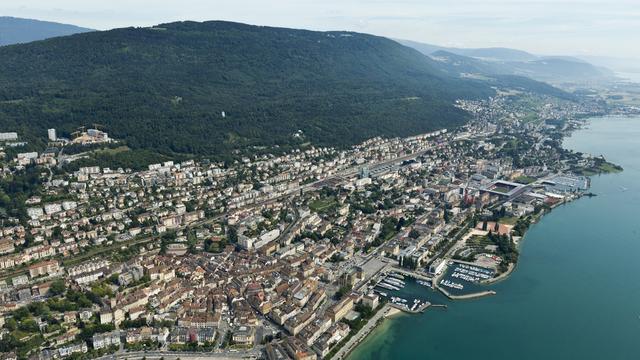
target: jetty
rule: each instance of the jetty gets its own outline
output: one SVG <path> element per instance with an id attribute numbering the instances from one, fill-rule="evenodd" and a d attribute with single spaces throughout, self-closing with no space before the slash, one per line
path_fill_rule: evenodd
<path id="1" fill-rule="evenodd" d="M 496 293 L 495 291 L 491 290 L 489 290 L 473 293 L 461 295 L 454 295 L 450 293 L 445 289 L 436 284 L 435 287 L 446 296 L 450 299 L 453 300 L 461 300 L 478 298 L 486 296 L 495 295 Z"/>

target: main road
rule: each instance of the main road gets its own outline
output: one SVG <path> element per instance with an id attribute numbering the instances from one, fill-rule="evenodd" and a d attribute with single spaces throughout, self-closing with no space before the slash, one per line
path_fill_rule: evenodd
<path id="1" fill-rule="evenodd" d="M 158 359 L 162 358 L 167 359 L 186 359 L 197 360 L 212 359 L 221 360 L 258 359 L 261 355 L 261 350 L 240 350 L 236 352 L 232 351 L 216 352 L 183 352 L 161 351 L 148 351 L 126 352 L 117 353 L 100 357 L 97 359 L 105 360 L 136 359 L 140 359 L 144 358 L 149 359 Z"/>

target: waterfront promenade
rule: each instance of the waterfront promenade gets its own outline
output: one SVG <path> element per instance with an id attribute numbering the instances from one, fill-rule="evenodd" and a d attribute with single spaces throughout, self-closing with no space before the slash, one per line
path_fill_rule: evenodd
<path id="1" fill-rule="evenodd" d="M 360 331 L 348 340 L 332 358 L 332 359 L 341 360 L 345 358 L 361 341 L 365 339 L 365 338 L 377 325 L 379 321 L 383 318 L 399 313 L 401 311 L 398 309 L 393 307 L 387 302 L 374 316 L 370 318 L 368 322 L 364 325 Z"/>

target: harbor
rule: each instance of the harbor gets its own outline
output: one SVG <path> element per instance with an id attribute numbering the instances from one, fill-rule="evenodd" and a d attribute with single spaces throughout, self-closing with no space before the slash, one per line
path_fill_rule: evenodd
<path id="1" fill-rule="evenodd" d="M 432 284 L 432 279 L 422 275 L 403 270 L 394 269 L 381 272 L 375 284 L 371 288 L 375 293 L 389 301 L 390 306 L 407 313 L 413 314 L 422 313 L 429 307 L 441 307 L 446 308 L 446 305 L 440 305 L 434 304 L 428 299 L 435 291 Z"/>

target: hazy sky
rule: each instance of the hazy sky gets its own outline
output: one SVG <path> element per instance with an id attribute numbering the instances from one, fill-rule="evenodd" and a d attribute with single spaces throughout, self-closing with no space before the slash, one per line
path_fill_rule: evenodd
<path id="1" fill-rule="evenodd" d="M 449 46 L 472 47 L 502 46 L 522 49 L 541 54 L 606 55 L 640 58 L 640 0 L 373 0 L 116 0 L 1 0 L 0 15 L 23 17 L 63 22 L 99 29 L 129 26 L 144 26 L 179 20 L 227 20 L 255 24 L 323 30 L 349 30 Z"/>

